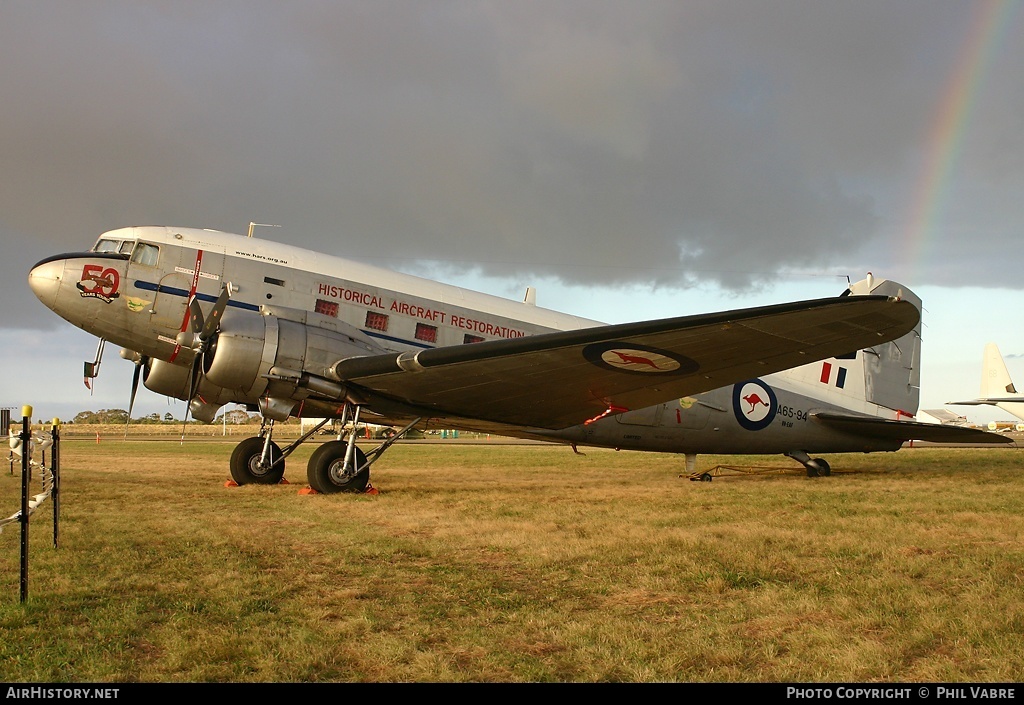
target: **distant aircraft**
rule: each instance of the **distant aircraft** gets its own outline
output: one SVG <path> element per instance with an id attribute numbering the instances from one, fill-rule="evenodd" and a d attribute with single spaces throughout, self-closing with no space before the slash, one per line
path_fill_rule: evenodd
<path id="1" fill-rule="evenodd" d="M 990 342 L 985 346 L 983 360 L 980 393 L 979 398 L 965 401 L 947 402 L 953 405 L 991 405 L 1009 413 L 1019 419 L 1024 420 L 1024 395 L 1017 392 L 1011 378 L 1000 351 L 995 343 Z"/>
<path id="2" fill-rule="evenodd" d="M 811 453 L 895 451 L 907 440 L 1006 442 L 1002 435 L 914 422 L 919 392 L 920 300 L 905 286 L 868 276 L 838 297 L 611 326 L 538 307 L 531 288 L 521 303 L 278 243 L 208 230 L 133 226 L 103 234 L 89 252 L 55 255 L 36 264 L 28 277 L 37 298 L 67 321 L 101 338 L 95 361 L 86 363 L 86 378 L 97 374 L 104 340 L 123 346 L 121 356 L 135 363 L 130 408 L 140 381 L 151 391 L 187 401 L 191 416 L 210 423 L 222 405 L 236 402 L 262 414 L 261 432 L 237 445 L 230 460 L 231 477 L 239 484 L 280 482 L 287 458 L 316 428 L 282 450 L 272 439 L 273 423 L 294 416 L 341 420 L 341 428 L 369 423 L 401 429 L 367 454 L 355 444 L 356 434 L 320 445 L 307 462 L 309 487 L 320 493 L 366 490 L 371 466 L 390 445 L 414 428 L 458 429 L 578 445 L 682 453 L 691 471 L 698 453 L 785 454 L 805 465 L 808 475 L 830 474 L 829 463 Z"/>

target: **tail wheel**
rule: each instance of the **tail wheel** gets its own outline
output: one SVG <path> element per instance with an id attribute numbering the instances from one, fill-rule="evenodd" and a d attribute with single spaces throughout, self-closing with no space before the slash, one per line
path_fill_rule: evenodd
<path id="1" fill-rule="evenodd" d="M 342 492 L 365 492 L 369 482 L 370 471 L 365 453 L 356 446 L 354 450 L 354 467 L 346 467 L 345 461 L 348 449 L 348 442 L 336 440 L 322 444 L 310 457 L 307 469 L 307 476 L 310 487 L 319 493 L 326 494 Z"/>
<path id="2" fill-rule="evenodd" d="M 831 473 L 830 467 L 827 461 L 822 458 L 815 458 L 808 461 L 805 465 L 808 477 L 829 476 Z"/>
<path id="3" fill-rule="evenodd" d="M 268 452 L 266 462 L 262 461 L 265 442 L 263 438 L 253 437 L 244 440 L 235 447 L 230 460 L 230 473 L 233 479 L 238 485 L 253 484 L 279 484 L 285 472 L 285 465 L 283 458 L 276 466 L 270 467 L 275 461 L 282 458 L 282 451 L 276 443 L 271 442 Z"/>

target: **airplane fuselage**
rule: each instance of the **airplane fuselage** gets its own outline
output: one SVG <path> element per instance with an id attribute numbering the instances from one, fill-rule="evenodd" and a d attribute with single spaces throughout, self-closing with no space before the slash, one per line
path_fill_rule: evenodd
<path id="1" fill-rule="evenodd" d="M 220 406 L 231 402 L 251 405 L 272 418 L 340 416 L 343 405 L 316 392 L 326 390 L 339 400 L 348 392 L 332 366 L 344 358 L 456 346 L 601 326 L 600 322 L 282 244 L 214 231 L 163 227 L 131 227 L 104 233 L 90 252 L 59 255 L 40 262 L 30 273 L 30 284 L 41 301 L 74 325 L 124 348 L 121 355 L 147 367 L 146 387 L 175 398 L 190 399 L 190 371 L 198 351 L 194 305 L 210 316 L 218 297 L 227 296 L 222 329 L 213 346 L 216 352 L 198 388 L 195 416 L 209 421 Z M 469 419 L 433 416 L 436 425 L 577 444 L 680 453 L 769 453 L 897 450 L 902 442 L 844 432 L 815 422 L 816 413 L 834 410 L 889 419 L 912 416 L 917 410 L 917 347 L 920 334 L 914 333 L 904 367 L 880 364 L 872 350 L 826 360 L 658 405 L 616 413 L 565 429 L 522 428 Z M 621 352 L 609 364 L 656 370 L 660 361 L 639 351 Z M 389 421 L 422 416 L 420 409 L 378 403 L 377 413 Z M 264 401 L 271 398 L 287 400 L 277 406 Z M 868 284 L 858 293 L 874 293 Z"/>
<path id="2" fill-rule="evenodd" d="M 39 263 L 31 276 L 32 285 L 43 301 L 65 319 L 95 335 L 145 355 L 169 361 L 174 355 L 190 296 L 195 295 L 200 302 L 213 303 L 227 281 L 234 287 L 228 310 L 286 309 L 322 315 L 319 324 L 331 328 L 330 320 L 360 330 L 384 351 L 401 351 L 525 336 L 554 330 L 570 330 L 602 323 L 283 244 L 208 230 L 155 227 L 131 227 L 105 233 L 96 245 L 101 251 L 59 255 Z"/>

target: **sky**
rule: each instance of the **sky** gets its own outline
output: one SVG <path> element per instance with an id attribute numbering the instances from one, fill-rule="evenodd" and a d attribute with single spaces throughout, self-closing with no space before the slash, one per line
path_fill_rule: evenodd
<path id="1" fill-rule="evenodd" d="M 1024 79 L 1024 11 L 1021 0 L 689 0 L 308 1 L 0 0 L 0 280 L 3 293 L 0 406 L 32 405 L 36 418 L 72 418 L 79 410 L 127 407 L 133 367 L 109 345 L 93 391 L 82 385 L 82 362 L 94 358 L 97 340 L 65 323 L 35 299 L 25 281 L 32 264 L 52 254 L 88 249 L 103 231 L 136 224 L 211 228 L 244 234 L 256 221 L 255 235 L 520 300 L 527 285 L 537 287 L 538 304 L 611 324 L 837 295 L 867 273 L 901 282 L 924 299 L 921 409 L 950 408 L 977 423 L 1013 419 L 996 408 L 947 406 L 979 395 L 983 346 L 997 342 L 1018 385 L 1024 384 L 1024 285 L 1019 270 L 1024 221 Z M 141 390 L 134 412 L 184 415 L 185 405 Z"/>

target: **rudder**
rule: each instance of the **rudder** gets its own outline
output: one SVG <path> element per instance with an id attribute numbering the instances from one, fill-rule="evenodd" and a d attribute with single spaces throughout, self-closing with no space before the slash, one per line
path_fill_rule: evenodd
<path id="1" fill-rule="evenodd" d="M 991 342 L 986 345 L 984 352 L 980 396 L 982 398 L 993 398 L 1004 397 L 1009 394 L 1017 394 L 1005 363 L 996 344 Z"/>

